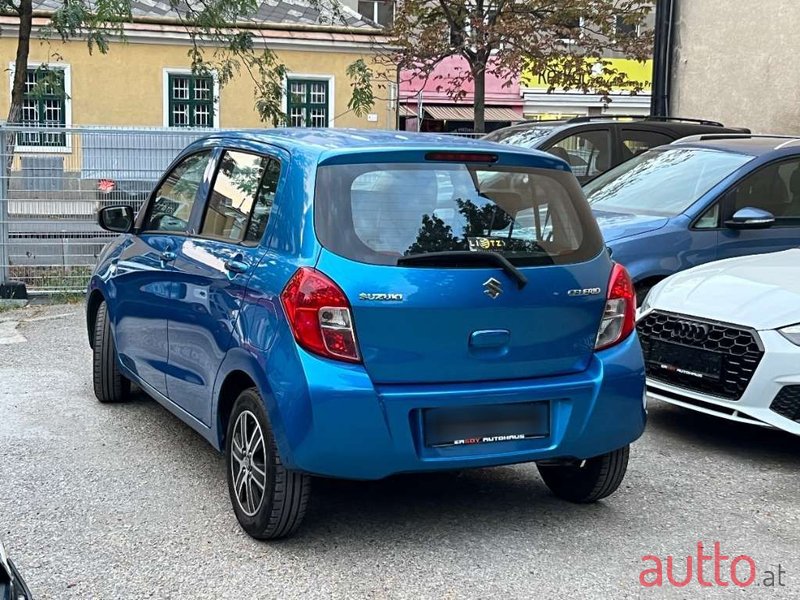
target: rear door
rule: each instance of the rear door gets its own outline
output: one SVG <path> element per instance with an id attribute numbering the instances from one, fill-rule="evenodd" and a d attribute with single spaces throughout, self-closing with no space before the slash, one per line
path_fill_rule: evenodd
<path id="1" fill-rule="evenodd" d="M 324 248 L 317 266 L 340 285 L 352 304 L 356 334 L 367 372 L 376 383 L 468 382 L 558 375 L 584 370 L 590 361 L 604 303 L 611 263 L 587 205 L 573 176 L 563 171 L 529 167 L 542 160 L 535 157 L 499 157 L 493 162 L 460 162 L 429 153 L 407 162 L 339 164 L 319 168 L 315 206 L 315 229 Z M 492 252 L 508 260 L 512 268 L 499 266 Z"/>
<path id="2" fill-rule="evenodd" d="M 229 148 L 221 151 L 207 201 L 203 209 L 197 234 L 186 237 L 176 249 L 177 257 L 175 261 L 176 283 L 174 298 L 176 309 L 170 312 L 169 327 L 169 360 L 167 384 L 170 399 L 206 425 L 210 423 L 212 390 L 218 369 L 233 339 L 233 333 L 253 267 L 257 265 L 264 252 L 259 243 L 264 235 L 280 175 L 280 164 L 277 159 L 248 151 Z"/>

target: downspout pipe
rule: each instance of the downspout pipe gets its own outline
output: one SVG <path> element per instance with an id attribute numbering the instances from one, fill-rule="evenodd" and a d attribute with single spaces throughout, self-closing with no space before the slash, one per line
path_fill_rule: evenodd
<path id="1" fill-rule="evenodd" d="M 655 22 L 654 61 L 653 66 L 653 85 L 650 111 L 652 116 L 670 117 L 670 102 L 674 45 L 675 11 L 676 0 L 657 0 Z"/>

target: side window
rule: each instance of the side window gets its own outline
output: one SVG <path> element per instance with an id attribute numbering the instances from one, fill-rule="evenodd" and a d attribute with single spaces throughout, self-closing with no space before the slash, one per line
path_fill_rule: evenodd
<path id="1" fill-rule="evenodd" d="M 252 213 L 267 159 L 258 155 L 235 151 L 225 151 L 221 159 L 210 196 L 206 207 L 201 230 L 201 235 L 238 242 L 244 239 L 251 213 Z"/>
<path id="2" fill-rule="evenodd" d="M 257 196 L 256 200 L 244 240 L 246 242 L 258 243 L 262 238 L 271 213 L 272 208 L 280 175 L 280 163 L 274 159 L 267 159 L 267 164 Z"/>
<path id="3" fill-rule="evenodd" d="M 706 210 L 700 218 L 696 222 L 694 228 L 697 229 L 713 229 L 719 227 L 719 202 L 715 202 L 710 208 Z"/>
<path id="4" fill-rule="evenodd" d="M 623 153 L 622 160 L 627 160 L 654 147 L 669 144 L 674 140 L 665 134 L 651 131 L 631 130 L 622 129 L 621 138 Z"/>
<path id="5" fill-rule="evenodd" d="M 558 142 L 548 149 L 550 153 L 567 161 L 570 165 L 575 176 L 583 183 L 603 173 L 612 167 L 612 151 L 611 136 L 609 130 L 597 130 L 595 131 L 585 131 L 568 137 Z"/>
<path id="6" fill-rule="evenodd" d="M 143 227 L 143 231 L 162 231 L 183 232 L 187 231 L 190 217 L 195 200 L 211 155 L 211 151 L 203 151 L 187 157 L 172 170 L 156 192 Z"/>
<path id="7" fill-rule="evenodd" d="M 758 208 L 770 212 L 779 221 L 787 219 L 800 219 L 800 160 L 797 159 L 767 166 L 750 175 L 729 192 L 731 214 L 743 208 L 748 207 Z"/>

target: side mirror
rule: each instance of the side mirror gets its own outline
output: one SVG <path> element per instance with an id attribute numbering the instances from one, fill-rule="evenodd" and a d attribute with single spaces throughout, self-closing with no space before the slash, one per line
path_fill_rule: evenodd
<path id="1" fill-rule="evenodd" d="M 129 206 L 110 206 L 102 208 L 98 212 L 98 224 L 104 229 L 111 232 L 120 233 L 128 233 L 133 230 L 134 218 L 133 209 Z"/>
<path id="2" fill-rule="evenodd" d="M 735 212 L 731 219 L 725 221 L 725 226 L 732 229 L 763 229 L 771 227 L 775 224 L 775 216 L 771 213 L 761 209 L 750 207 L 745 207 Z"/>

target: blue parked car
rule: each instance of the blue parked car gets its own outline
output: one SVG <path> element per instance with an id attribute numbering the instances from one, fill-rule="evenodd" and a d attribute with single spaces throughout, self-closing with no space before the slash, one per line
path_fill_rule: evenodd
<path id="1" fill-rule="evenodd" d="M 634 281 L 640 301 L 658 281 L 678 271 L 714 260 L 794 248 L 800 243 L 800 138 L 773 136 L 716 134 L 695 136 L 647 151 L 592 181 L 584 189 L 614 259 L 626 267 Z"/>
<path id="2" fill-rule="evenodd" d="M 124 400 L 134 382 L 225 454 L 233 510 L 245 531 L 260 540 L 285 536 L 297 529 L 306 509 L 312 475 L 372 480 L 394 474 L 535 462 L 553 493 L 574 502 L 592 502 L 611 494 L 624 478 L 631 444 L 645 427 L 643 356 L 634 329 L 634 290 L 625 269 L 613 263 L 575 177 L 561 159 L 538 152 L 484 142 L 390 132 L 294 129 L 219 133 L 192 144 L 178 156 L 135 219 L 129 206 L 102 208 L 98 220 L 104 228 L 124 234 L 104 248 L 89 287 L 86 317 L 94 361 L 94 390 L 101 403 Z"/>

